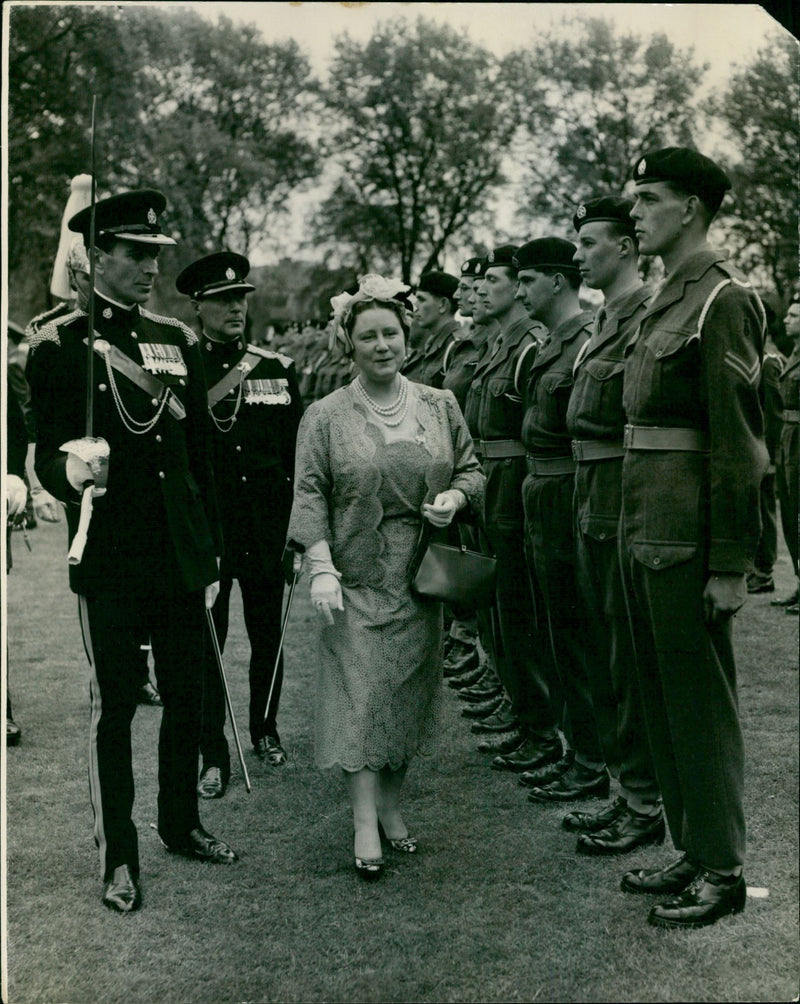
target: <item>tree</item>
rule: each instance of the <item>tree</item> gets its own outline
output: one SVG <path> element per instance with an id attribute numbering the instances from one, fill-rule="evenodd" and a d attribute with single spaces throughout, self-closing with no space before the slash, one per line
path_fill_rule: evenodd
<path id="1" fill-rule="evenodd" d="M 47 279 L 55 252 L 70 176 L 88 171 L 91 94 L 97 94 L 97 158 L 98 198 L 128 187 L 161 187 L 169 198 L 165 227 L 181 239 L 181 248 L 166 261 L 170 273 L 195 256 L 227 245 L 246 253 L 278 225 L 289 192 L 319 171 L 317 143 L 308 137 L 308 120 L 315 87 L 308 62 L 293 42 L 266 44 L 253 26 L 235 26 L 223 17 L 216 26 L 187 8 L 167 11 L 151 7 L 34 6 L 13 8 L 9 23 L 9 266 L 12 310 L 22 318 L 44 305 Z"/>
<path id="2" fill-rule="evenodd" d="M 623 189 L 635 158 L 646 150 L 671 145 L 693 146 L 695 115 L 692 99 L 707 67 L 695 65 L 692 50 L 681 52 L 661 33 L 645 39 L 632 34 L 616 34 L 612 24 L 600 18 L 569 18 L 556 33 L 541 35 L 531 48 L 511 54 L 505 68 L 521 108 L 524 126 L 518 139 L 517 161 L 526 171 L 524 202 L 519 215 L 529 228 L 532 220 L 542 220 L 562 231 L 569 225 L 574 208 L 582 199 Z"/>
<path id="3" fill-rule="evenodd" d="M 732 207 L 720 219 L 726 227 L 739 264 L 758 279 L 773 286 L 784 306 L 788 305 L 798 273 L 798 207 L 800 195 L 800 49 L 796 40 L 784 33 L 776 33 L 749 66 L 736 73 L 722 95 L 712 98 L 709 107 L 722 121 L 737 152 L 730 160 L 729 171 L 733 185 Z"/>
<path id="4" fill-rule="evenodd" d="M 330 146 L 341 174 L 336 188 L 321 208 L 314 227 L 318 240 L 332 242 L 350 263 L 365 268 L 388 262 L 399 268 L 405 282 L 417 267 L 423 272 L 441 257 L 450 241 L 468 234 L 471 221 L 483 210 L 492 192 L 504 182 L 500 160 L 517 127 L 516 106 L 501 74 L 502 64 L 462 33 L 420 18 L 413 24 L 401 21 L 380 25 L 364 45 L 346 35 L 338 39 L 325 95 L 334 137 Z"/>

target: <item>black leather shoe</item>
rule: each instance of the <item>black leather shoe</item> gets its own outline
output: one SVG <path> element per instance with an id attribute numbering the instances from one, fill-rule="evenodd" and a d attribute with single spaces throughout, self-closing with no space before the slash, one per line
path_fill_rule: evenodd
<path id="1" fill-rule="evenodd" d="M 121 865 L 115 869 L 110 880 L 105 883 L 103 892 L 102 901 L 106 907 L 120 913 L 130 913 L 138 910 L 141 905 L 141 892 L 138 882 L 132 875 L 128 865 Z"/>
<path id="2" fill-rule="evenodd" d="M 287 756 L 285 750 L 282 746 L 278 734 L 262 736 L 254 745 L 254 752 L 260 759 L 266 761 L 272 766 L 279 766 L 285 764 L 287 760 Z"/>
<path id="3" fill-rule="evenodd" d="M 222 864 L 230 864 L 238 860 L 238 856 L 228 844 L 205 831 L 201 826 L 189 832 L 186 845 L 178 846 L 164 845 L 169 852 L 192 858 L 209 863 Z"/>
<path id="4" fill-rule="evenodd" d="M 544 742 L 540 739 L 529 738 L 515 750 L 507 754 L 499 754 L 492 762 L 492 769 L 509 771 L 520 773 L 532 770 L 559 762 L 563 755 L 563 748 L 560 740 L 557 736 L 553 741 Z"/>
<path id="5" fill-rule="evenodd" d="M 488 717 L 471 725 L 470 729 L 474 734 L 504 732 L 517 728 L 518 722 L 512 710 L 510 705 L 507 701 L 503 701 L 496 711 Z"/>
<path id="6" fill-rule="evenodd" d="M 468 719 L 480 719 L 487 718 L 498 710 L 503 702 L 503 697 L 502 692 L 489 699 L 476 704 L 470 704 L 463 708 L 461 712 L 461 716 Z"/>
<path id="7" fill-rule="evenodd" d="M 627 872 L 623 877 L 621 883 L 621 889 L 626 892 L 638 894 L 654 894 L 663 895 L 678 894 L 688 887 L 698 874 L 701 869 L 697 863 L 684 854 L 680 859 L 661 869 L 650 869 Z"/>
<path id="8" fill-rule="evenodd" d="M 722 917 L 743 911 L 746 901 L 746 884 L 743 876 L 723 876 L 702 869 L 687 887 L 673 899 L 653 907 L 647 921 L 652 925 L 664 928 L 698 928 L 712 924 Z"/>
<path id="9" fill-rule="evenodd" d="M 528 794 L 528 801 L 540 803 L 560 803 L 579 800 L 591 797 L 607 798 L 610 790 L 610 778 L 605 767 L 599 771 L 590 770 L 576 762 L 557 779 L 541 787 L 535 787 Z"/>
<path id="10" fill-rule="evenodd" d="M 475 647 L 467 646 L 462 643 L 456 643 L 451 651 L 443 661 L 443 675 L 448 678 L 460 676 L 475 669 L 479 663 L 479 653 Z"/>
<path id="11" fill-rule="evenodd" d="M 21 737 L 21 729 L 10 717 L 6 717 L 6 746 L 15 746 L 19 744 Z"/>
<path id="12" fill-rule="evenodd" d="M 481 703 L 492 698 L 503 694 L 503 690 L 502 685 L 497 682 L 492 682 L 488 684 L 484 682 L 485 678 L 481 678 L 475 686 L 458 689 L 457 694 L 459 699 L 468 703 Z"/>
<path id="13" fill-rule="evenodd" d="M 570 749 L 557 762 L 545 765 L 539 768 L 521 773 L 518 779 L 520 784 L 526 787 L 533 788 L 542 787 L 560 778 L 574 763 L 574 751 Z"/>
<path id="14" fill-rule="evenodd" d="M 747 576 L 746 585 L 748 594 L 756 594 L 771 593 L 775 591 L 774 581 L 772 575 L 758 572 L 752 572 Z"/>
<path id="15" fill-rule="evenodd" d="M 771 601 L 771 606 L 782 607 L 790 607 L 798 604 L 798 590 L 796 589 L 790 595 L 775 599 Z"/>
<path id="16" fill-rule="evenodd" d="M 666 828 L 663 815 L 660 811 L 654 816 L 639 814 L 629 808 L 606 828 L 592 833 L 582 833 L 577 840 L 576 852 L 583 855 L 606 856 L 625 854 L 638 847 L 663 843 L 666 833 Z"/>
<path id="17" fill-rule="evenodd" d="M 623 797 L 619 796 L 607 806 L 595 813 L 591 813 L 583 811 L 574 811 L 567 814 L 562 820 L 562 827 L 570 832 L 585 833 L 594 833 L 607 828 L 625 813 L 627 806 L 627 802 Z"/>
<path id="18" fill-rule="evenodd" d="M 471 687 L 476 684 L 483 676 L 485 671 L 485 667 L 480 665 L 475 665 L 464 673 L 448 678 L 448 686 L 455 690 L 459 690 L 465 687 Z"/>
<path id="19" fill-rule="evenodd" d="M 227 787 L 228 779 L 223 773 L 220 767 L 214 766 L 204 767 L 197 786 L 197 793 L 199 797 L 206 799 L 221 798 L 225 793 Z"/>
<path id="20" fill-rule="evenodd" d="M 524 742 L 525 738 L 518 729 L 514 729 L 506 733 L 491 735 L 479 742 L 477 746 L 478 751 L 482 753 L 489 754 L 507 753 L 517 748 Z"/>
<path id="21" fill-rule="evenodd" d="M 144 705 L 163 707 L 163 703 L 159 693 L 149 681 L 140 688 L 138 696 L 138 703 Z"/>

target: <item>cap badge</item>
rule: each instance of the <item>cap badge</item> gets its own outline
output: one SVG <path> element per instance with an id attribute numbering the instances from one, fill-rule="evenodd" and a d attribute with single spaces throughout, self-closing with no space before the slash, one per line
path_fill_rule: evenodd
<path id="1" fill-rule="evenodd" d="M 582 219 L 587 215 L 587 210 L 585 205 L 581 204 L 577 210 L 576 215 L 578 219 Z"/>
<path id="2" fill-rule="evenodd" d="M 226 271 L 225 275 L 227 280 L 233 280 L 236 278 L 236 274 L 233 268 L 229 267 Z"/>
<path id="3" fill-rule="evenodd" d="M 103 310 L 103 317 L 108 320 L 112 318 L 113 314 L 112 308 L 108 307 Z"/>
<path id="4" fill-rule="evenodd" d="M 639 163 L 637 170 L 638 175 L 643 175 L 646 170 L 646 159 L 643 158 Z"/>
<path id="5" fill-rule="evenodd" d="M 152 207 L 148 209 L 147 220 L 150 225 L 155 225 L 157 222 L 157 215 L 154 209 Z"/>
<path id="6" fill-rule="evenodd" d="M 494 257 L 494 253 L 491 249 L 486 256 L 487 263 L 493 263 L 495 259 Z"/>

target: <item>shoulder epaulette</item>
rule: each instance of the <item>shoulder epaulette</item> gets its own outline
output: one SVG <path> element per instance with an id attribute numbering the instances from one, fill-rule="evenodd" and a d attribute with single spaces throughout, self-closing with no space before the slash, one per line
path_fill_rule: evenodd
<path id="1" fill-rule="evenodd" d="M 140 307 L 140 315 L 151 321 L 176 327 L 182 332 L 186 340 L 189 345 L 197 344 L 199 339 L 195 332 L 183 322 L 176 318 L 168 316 L 154 314 Z"/>
<path id="2" fill-rule="evenodd" d="M 25 329 L 24 336 L 27 340 L 39 328 L 50 321 L 72 312 L 75 308 L 74 304 L 70 304 L 66 302 L 61 302 L 56 305 L 41 313 L 33 317 L 29 322 Z"/>
<path id="3" fill-rule="evenodd" d="M 247 348 L 248 351 L 266 358 L 279 360 L 286 369 L 295 363 L 292 358 L 279 352 L 265 349 L 263 347 L 248 343 Z"/>
<path id="4" fill-rule="evenodd" d="M 47 341 L 60 345 L 60 329 L 78 318 L 87 316 L 84 311 L 79 308 L 75 308 L 69 312 L 56 317 L 31 330 L 29 337 L 30 348 L 32 352 L 41 343 Z"/>

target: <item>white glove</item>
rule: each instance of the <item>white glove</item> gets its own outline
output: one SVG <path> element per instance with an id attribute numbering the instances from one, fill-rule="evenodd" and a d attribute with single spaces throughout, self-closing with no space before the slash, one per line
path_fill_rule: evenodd
<path id="1" fill-rule="evenodd" d="M 20 514 L 25 508 L 28 493 L 24 480 L 15 474 L 8 474 L 6 478 L 6 487 L 7 517 L 12 518 Z"/>
<path id="2" fill-rule="evenodd" d="M 321 572 L 312 577 L 310 591 L 312 605 L 327 625 L 334 625 L 333 610 L 343 611 L 343 600 L 341 587 L 338 577 L 331 572 Z"/>
<path id="3" fill-rule="evenodd" d="M 422 508 L 424 517 L 434 526 L 439 528 L 449 526 L 457 511 L 466 505 L 466 497 L 463 492 L 458 489 L 450 489 L 437 495 L 432 504 L 424 504 Z"/>
<path id="4" fill-rule="evenodd" d="M 220 590 L 220 584 L 218 580 L 205 586 L 205 606 L 207 610 L 213 608 Z"/>
<path id="5" fill-rule="evenodd" d="M 31 491 L 34 513 L 37 518 L 47 522 L 60 522 L 58 502 L 44 489 L 40 487 L 34 487 Z"/>

